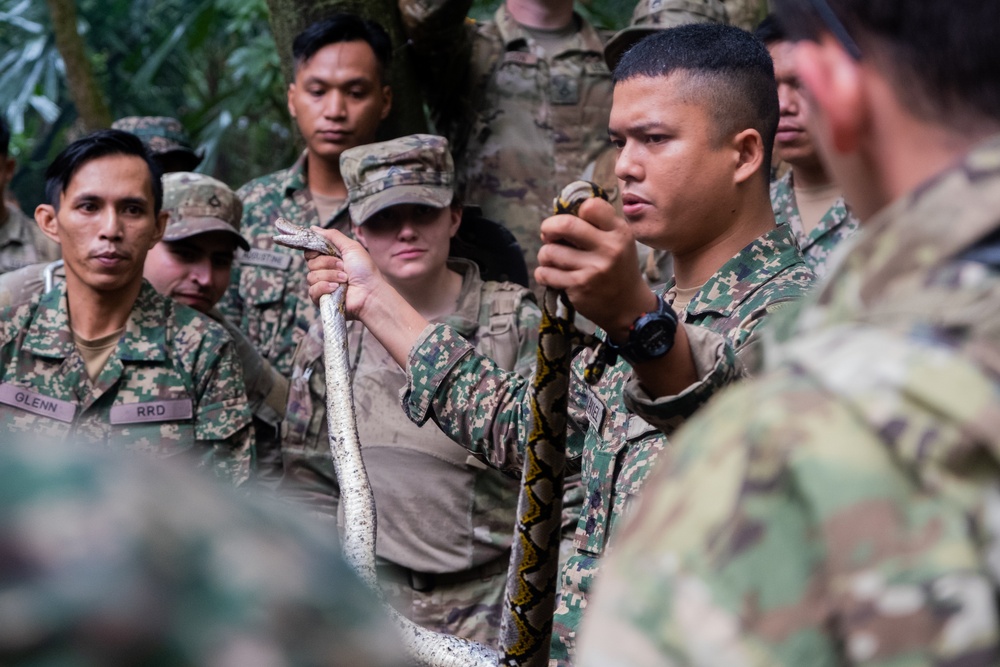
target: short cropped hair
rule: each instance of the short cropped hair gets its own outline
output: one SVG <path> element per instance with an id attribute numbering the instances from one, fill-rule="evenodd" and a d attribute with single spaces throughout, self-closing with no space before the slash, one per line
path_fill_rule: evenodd
<path id="1" fill-rule="evenodd" d="M 364 41 L 371 47 L 380 66 L 379 76 L 384 80 L 386 68 L 390 65 L 392 49 L 391 41 L 384 28 L 380 24 L 353 14 L 338 13 L 311 24 L 295 37 L 292 48 L 294 65 L 296 69 L 308 61 L 321 49 L 332 44 L 354 41 Z"/>
<path id="2" fill-rule="evenodd" d="M 6 120 L 2 114 L 0 114 L 0 156 L 6 157 L 9 153 L 9 146 L 11 135 L 9 126 Z"/>
<path id="3" fill-rule="evenodd" d="M 154 201 L 153 202 L 154 215 L 158 215 L 162 208 L 163 194 L 160 169 L 141 140 L 131 133 L 119 130 L 111 129 L 95 132 L 75 141 L 60 152 L 46 170 L 45 193 L 48 203 L 58 210 L 61 196 L 66 190 L 77 171 L 90 161 L 103 157 L 119 155 L 138 157 L 146 163 L 149 171 Z"/>
<path id="4" fill-rule="evenodd" d="M 858 46 L 862 57 L 873 61 L 890 82 L 899 100 L 919 118 L 958 129 L 965 127 L 974 128 L 978 120 L 994 124 L 1000 121 L 1000 61 L 1000 3 L 991 0 L 824 0 Z M 831 32 L 809 3 L 798 0 L 775 0 L 775 13 L 793 39 L 817 40 L 821 33 Z"/>
<path id="5" fill-rule="evenodd" d="M 782 42 L 788 40 L 787 34 L 781 24 L 773 14 L 768 14 L 756 27 L 753 34 L 760 41 L 768 46 L 777 42 Z"/>
<path id="6" fill-rule="evenodd" d="M 779 118 L 779 105 L 773 63 L 765 46 L 749 33 L 736 27 L 709 23 L 685 25 L 655 32 L 625 52 L 613 72 L 614 85 L 635 77 L 666 77 L 677 72 L 690 75 L 703 93 L 720 141 L 749 128 L 757 130 L 761 135 L 764 147 L 764 166 L 769 165 Z"/>

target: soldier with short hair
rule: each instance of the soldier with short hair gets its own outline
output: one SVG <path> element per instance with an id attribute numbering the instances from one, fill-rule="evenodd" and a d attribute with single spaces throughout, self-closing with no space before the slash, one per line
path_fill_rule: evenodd
<path id="1" fill-rule="evenodd" d="M 66 279 L 47 293 L 36 293 L 25 301 L 0 310 L 0 430 L 12 437 L 28 432 L 43 440 L 67 440 L 122 452 L 141 452 L 160 457 L 183 457 L 230 483 L 239 484 L 248 478 L 252 456 L 252 436 L 242 375 L 225 330 L 199 313 L 159 295 L 142 277 L 145 255 L 163 236 L 167 215 L 162 209 L 162 188 L 157 169 L 139 138 L 126 132 L 109 130 L 91 134 L 71 144 L 56 157 L 46 173 L 46 203 L 36 208 L 36 220 L 43 231 L 63 248 Z"/>
<path id="2" fill-rule="evenodd" d="M 655 471 L 616 551 L 606 564 L 581 635 L 580 662 L 584 667 L 687 665 L 995 665 L 1000 663 L 1000 561 L 1000 258 L 1000 4 L 975 0 L 775 0 L 775 12 L 795 41 L 796 72 L 812 103 L 810 134 L 861 220 L 861 230 L 843 260 L 809 298 L 787 309 L 762 352 L 767 373 L 720 395 L 673 437 L 674 457 Z M 636 413 L 669 431 L 673 423 L 661 417 L 677 396 L 632 384 L 627 397 Z"/>
<path id="3" fill-rule="evenodd" d="M 633 369 L 676 388 L 689 402 L 698 400 L 708 383 L 698 381 L 705 363 L 751 355 L 768 319 L 805 293 L 813 279 L 785 226 L 776 227 L 768 196 L 767 164 L 779 110 L 771 62 L 765 48 L 744 31 L 714 24 L 697 24 L 658 32 L 627 52 L 615 71 L 615 90 L 609 132 L 619 153 L 616 165 L 626 219 L 617 218 L 612 204 L 595 198 L 581 205 L 579 216 L 553 216 L 542 222 L 543 245 L 535 275 L 540 283 L 564 290 L 580 312 L 600 325 L 616 353 L 600 381 L 591 387 L 583 378 L 592 353 L 581 350 L 573 360 L 569 398 L 568 466 L 581 470 L 586 496 L 575 536 L 576 551 L 563 568 L 551 656 L 559 665 L 572 662 L 576 633 L 594 579 L 655 462 L 669 452 L 667 440 L 656 428 L 626 410 L 622 394 Z M 527 381 L 479 355 L 452 327 L 429 323 L 386 285 L 361 249 L 343 235 L 327 233 L 344 254 L 342 262 L 321 257 L 310 260 L 310 294 L 315 298 L 346 279 L 348 315 L 359 317 L 408 374 L 403 406 L 417 424 L 431 418 L 451 437 L 502 470 L 519 469 L 528 435 L 530 410 Z M 653 292 L 642 279 L 635 248 L 635 239 L 675 254 L 675 278 L 663 289 Z M 708 337 L 713 345 L 698 345 Z"/>
<path id="4" fill-rule="evenodd" d="M 54 261 L 60 257 L 59 245 L 45 236 L 33 219 L 28 216 L 16 205 L 8 202 L 6 198 L 6 188 L 13 178 L 17 165 L 17 160 L 9 155 L 10 129 L 4 117 L 0 113 L 0 274 L 12 271 L 34 263 Z"/>
<path id="5" fill-rule="evenodd" d="M 290 374 L 292 357 L 301 337 L 317 317 L 317 309 L 308 301 L 304 262 L 300 254 L 272 243 L 274 219 L 281 216 L 299 226 L 319 226 L 348 232 L 347 189 L 340 171 L 340 155 L 347 149 L 375 141 L 377 127 L 390 111 L 392 96 L 385 74 L 391 55 L 391 43 L 384 29 L 374 22 L 349 14 L 335 14 L 304 29 L 293 41 L 294 78 L 288 87 L 288 109 L 305 141 L 306 149 L 292 167 L 250 181 L 237 191 L 244 205 L 244 233 L 252 248 L 238 258 L 229 289 L 219 305 L 220 312 L 240 328 L 268 362 L 284 377 Z"/>
<path id="6" fill-rule="evenodd" d="M 405 372 L 360 321 L 348 323 L 348 346 L 360 441 L 375 500 L 378 529 L 377 552 L 380 581 L 393 605 L 404 615 L 424 627 L 490 644 L 497 640 L 517 505 L 518 480 L 486 465 L 431 424 L 415 425 L 399 407 L 399 391 L 407 384 Z M 478 265 L 449 255 L 449 245 L 463 223 L 462 206 L 454 193 L 454 167 L 446 138 L 419 134 L 346 150 L 341 157 L 341 171 L 348 186 L 350 211 L 356 234 L 383 278 L 428 320 L 450 324 L 475 349 L 503 368 L 529 378 L 535 363 L 540 313 L 531 293 L 522 285 L 481 279 Z M 322 325 L 315 324 L 296 352 L 289 401 L 281 442 L 285 471 L 281 492 L 327 514 L 336 515 L 339 493 L 329 452 Z"/>
<path id="7" fill-rule="evenodd" d="M 111 128 L 132 133 L 139 137 L 147 147 L 156 163 L 160 166 L 161 173 L 192 172 L 199 166 L 203 159 L 203 152 L 195 151 L 188 135 L 180 121 L 172 117 L 156 116 L 131 116 L 118 119 L 112 123 Z"/>
<path id="8" fill-rule="evenodd" d="M 775 158 L 791 166 L 782 177 L 771 184 L 771 200 L 778 223 L 790 225 L 800 249 L 810 267 L 819 276 L 826 276 L 837 248 L 857 232 L 859 221 L 845 201 L 840 186 L 829 173 L 810 135 L 811 104 L 802 90 L 795 68 L 793 53 L 794 46 L 772 14 L 757 27 L 754 35 L 765 44 L 775 64 L 781 114 L 774 149 Z"/>

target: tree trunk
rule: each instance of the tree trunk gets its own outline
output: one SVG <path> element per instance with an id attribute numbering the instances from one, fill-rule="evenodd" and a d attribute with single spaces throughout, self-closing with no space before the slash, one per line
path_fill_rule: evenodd
<path id="1" fill-rule="evenodd" d="M 271 28 L 282 62 L 282 66 L 287 80 L 292 80 L 292 43 L 295 36 L 311 23 L 337 12 L 354 13 L 377 22 L 384 27 L 390 36 L 393 46 L 393 57 L 389 72 L 389 81 L 393 90 L 393 106 L 389 117 L 382 123 L 379 133 L 379 139 L 387 139 L 428 130 L 422 94 L 417 84 L 411 59 L 405 46 L 406 38 L 395 0 L 267 0 L 270 13 Z"/>
<path id="2" fill-rule="evenodd" d="M 64 62 L 69 93 L 76 107 L 84 130 L 88 132 L 109 127 L 112 120 L 110 111 L 102 89 L 95 78 L 83 39 L 77 30 L 77 14 L 75 0 L 47 0 L 51 16 L 56 45 Z"/>

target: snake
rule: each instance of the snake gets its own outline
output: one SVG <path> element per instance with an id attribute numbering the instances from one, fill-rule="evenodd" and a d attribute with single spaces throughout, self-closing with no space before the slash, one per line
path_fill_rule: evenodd
<path id="1" fill-rule="evenodd" d="M 561 519 L 561 503 L 566 450 L 566 429 L 570 366 L 574 350 L 581 344 L 592 344 L 594 339 L 579 333 L 574 325 L 575 311 L 564 293 L 547 287 L 543 295 L 536 370 L 529 388 L 531 426 L 523 463 L 516 524 L 501 620 L 499 649 L 421 627 L 385 603 L 388 614 L 400 633 L 405 649 L 416 664 L 428 667 L 540 667 L 547 664 L 555 604 Z M 382 603 L 386 601 L 377 581 L 375 547 L 377 530 L 374 498 L 362 458 L 350 380 L 345 313 L 346 284 L 339 284 L 332 293 L 320 296 L 319 306 L 324 338 L 324 357 L 329 444 L 341 495 L 346 527 L 342 539 L 343 557 Z M 285 247 L 341 257 L 336 247 L 320 234 L 279 217 L 275 222 L 274 242 Z M 553 204 L 555 214 L 574 214 L 588 197 L 608 198 L 598 185 L 578 180 L 564 188 Z M 601 361 L 588 367 L 587 382 L 597 381 Z"/>

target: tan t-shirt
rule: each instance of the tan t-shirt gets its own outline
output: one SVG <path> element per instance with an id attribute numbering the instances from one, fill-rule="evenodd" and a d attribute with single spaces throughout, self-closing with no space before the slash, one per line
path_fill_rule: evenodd
<path id="1" fill-rule="evenodd" d="M 836 182 L 828 185 L 809 188 L 794 187 L 795 198 L 802 223 L 804 233 L 809 234 L 819 223 L 827 212 L 843 194 Z"/>
<path id="2" fill-rule="evenodd" d="M 123 326 L 122 328 L 108 335 L 92 340 L 88 340 L 81 337 L 74 332 L 74 341 L 84 361 L 88 375 L 92 382 L 96 381 L 115 348 L 124 330 Z"/>
<path id="3" fill-rule="evenodd" d="M 675 286 L 669 290 L 668 294 L 675 296 L 671 306 L 678 315 L 684 311 L 694 297 L 703 286 L 703 284 L 690 288 L 680 288 Z"/>
<path id="4" fill-rule="evenodd" d="M 333 215 L 336 212 L 342 207 L 346 200 L 342 197 L 333 197 L 324 195 L 320 195 L 316 193 L 310 193 L 314 202 L 320 219 L 324 225 Z"/>

